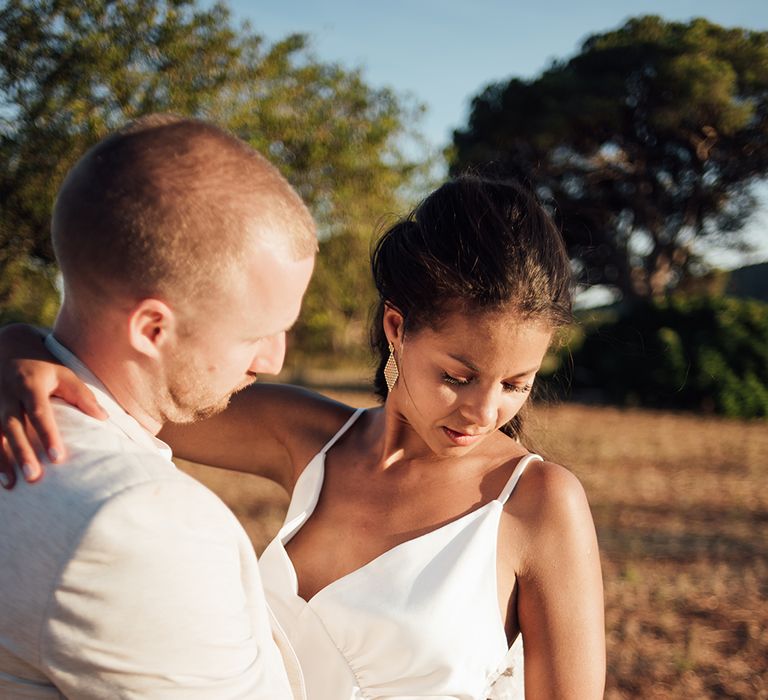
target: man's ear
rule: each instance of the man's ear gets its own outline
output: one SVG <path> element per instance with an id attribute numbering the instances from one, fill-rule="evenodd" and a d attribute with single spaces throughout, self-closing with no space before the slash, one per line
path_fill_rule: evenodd
<path id="1" fill-rule="evenodd" d="M 398 310 L 391 306 L 385 305 L 382 322 L 385 334 L 389 342 L 399 349 L 402 343 L 404 335 L 404 319 L 402 315 Z"/>
<path id="2" fill-rule="evenodd" d="M 140 301 L 134 308 L 129 317 L 129 340 L 132 347 L 136 352 L 152 358 L 158 358 L 163 347 L 175 336 L 177 328 L 177 319 L 172 309 L 166 304 L 158 299 L 148 298 Z"/>

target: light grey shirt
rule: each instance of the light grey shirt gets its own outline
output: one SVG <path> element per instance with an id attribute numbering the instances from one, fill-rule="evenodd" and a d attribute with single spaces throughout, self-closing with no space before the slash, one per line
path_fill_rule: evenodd
<path id="1" fill-rule="evenodd" d="M 19 483 L 13 493 L 0 494 L 0 698 L 121 698 L 278 700 L 291 697 L 286 673 L 272 636 L 256 558 L 245 532 L 227 507 L 211 492 L 173 466 L 170 449 L 146 430 L 120 407 L 88 369 L 50 335 L 46 343 L 50 351 L 86 381 L 110 416 L 106 422 L 96 420 L 57 400 L 54 411 L 70 456 L 64 466 L 45 464 L 46 477 L 38 484 Z"/>

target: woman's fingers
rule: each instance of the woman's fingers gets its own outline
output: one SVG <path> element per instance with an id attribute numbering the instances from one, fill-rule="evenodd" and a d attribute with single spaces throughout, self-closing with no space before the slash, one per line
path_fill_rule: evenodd
<path id="1" fill-rule="evenodd" d="M 61 462 L 64 458 L 65 452 L 63 443 L 54 417 L 51 403 L 47 392 L 41 392 L 38 397 L 31 400 L 25 399 L 23 405 L 29 425 L 34 429 L 46 454 L 52 463 Z"/>
<path id="2" fill-rule="evenodd" d="M 7 441 L 4 436 L 0 436 L 0 485 L 8 491 L 14 487 L 16 480 L 16 472 L 14 464 L 14 460 Z"/>
<path id="3" fill-rule="evenodd" d="M 17 477 L 16 467 L 20 468 L 26 481 L 33 482 L 43 476 L 43 467 L 31 443 L 36 435 L 42 448 L 52 463 L 62 462 L 65 457 L 65 448 L 55 418 L 50 398 L 55 396 L 73 405 L 91 417 L 103 420 L 108 417 L 90 389 L 70 369 L 45 361 L 31 359 L 9 360 L 0 376 L 0 432 L 3 442 L 4 453 L 0 462 L 0 485 L 11 489 Z"/>
<path id="4" fill-rule="evenodd" d="M 73 405 L 88 415 L 104 421 L 108 416 L 105 410 L 100 406 L 91 390 L 69 369 L 58 367 L 57 372 L 58 384 L 50 391 L 43 386 L 34 387 L 30 384 L 25 384 L 22 401 L 27 418 L 37 434 L 43 447 L 51 462 L 56 463 L 64 461 L 66 452 L 54 415 L 50 397 L 55 396 Z"/>
<path id="5" fill-rule="evenodd" d="M 53 394 L 78 408 L 83 412 L 92 417 L 101 420 L 106 420 L 108 416 L 107 412 L 101 407 L 92 391 L 71 371 L 67 369 L 66 373 L 59 374 L 59 383 Z"/>
<path id="6" fill-rule="evenodd" d="M 51 397 L 55 396 L 71 404 L 92 417 L 103 420 L 107 418 L 107 414 L 100 406 L 91 390 L 68 368 L 46 362 L 30 360 L 13 363 L 0 391 L 0 428 L 7 438 L 14 456 L 28 481 L 33 481 L 42 476 L 42 468 L 30 444 L 33 434 L 37 434 L 41 446 L 52 463 L 64 461 L 66 451 L 53 412 Z"/>
<path id="7" fill-rule="evenodd" d="M 2 428 L 4 436 L 6 439 L 13 457 L 20 468 L 26 481 L 31 482 L 37 481 L 43 474 L 42 468 L 28 437 L 21 411 L 20 406 L 18 412 L 14 414 L 6 415 Z"/>

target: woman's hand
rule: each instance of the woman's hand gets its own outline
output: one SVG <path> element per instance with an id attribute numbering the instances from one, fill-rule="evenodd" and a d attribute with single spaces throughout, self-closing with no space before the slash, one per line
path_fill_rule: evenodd
<path id="1" fill-rule="evenodd" d="M 31 327 L 16 325 L 0 330 L 0 438 L 2 445 L 0 452 L 0 484 L 8 490 L 14 487 L 16 479 L 15 465 L 19 465 L 26 480 L 30 482 L 38 480 L 44 473 L 32 444 L 35 436 L 52 463 L 61 462 L 65 457 L 65 450 L 54 418 L 50 398 L 54 396 L 67 401 L 94 418 L 105 419 L 107 415 L 86 385 L 69 369 L 57 363 L 44 347 L 41 332 Z"/>

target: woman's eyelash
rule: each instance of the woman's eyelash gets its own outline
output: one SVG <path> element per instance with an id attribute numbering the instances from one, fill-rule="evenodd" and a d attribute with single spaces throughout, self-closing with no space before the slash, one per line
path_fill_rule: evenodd
<path id="1" fill-rule="evenodd" d="M 470 383 L 472 379 L 460 379 L 453 376 L 443 371 L 442 379 L 447 383 L 457 385 L 466 385 Z"/>
<path id="2" fill-rule="evenodd" d="M 451 375 L 444 371 L 442 377 L 446 383 L 454 385 L 463 386 L 470 384 L 472 380 L 470 379 L 460 379 Z M 506 383 L 504 385 L 505 391 L 517 393 L 528 393 L 532 388 L 532 384 L 530 382 L 522 386 Z"/>
<path id="3" fill-rule="evenodd" d="M 528 393 L 532 388 L 532 383 L 527 383 L 526 385 L 520 386 L 512 384 L 505 384 L 504 386 L 506 391 L 517 393 Z"/>

